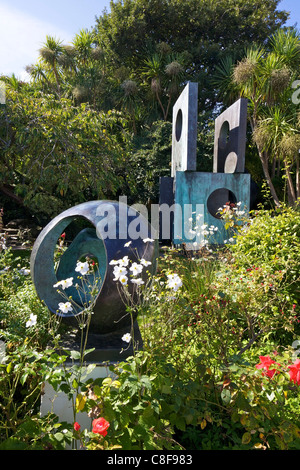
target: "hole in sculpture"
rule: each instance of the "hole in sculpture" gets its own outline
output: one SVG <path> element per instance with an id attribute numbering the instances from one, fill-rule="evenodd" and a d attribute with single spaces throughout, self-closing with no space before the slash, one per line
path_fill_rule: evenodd
<path id="1" fill-rule="evenodd" d="M 175 125 L 175 134 L 177 142 L 180 140 L 182 132 L 183 118 L 182 110 L 180 108 L 177 114 Z"/>
<path id="2" fill-rule="evenodd" d="M 230 128 L 229 123 L 228 121 L 224 121 L 220 129 L 219 138 L 219 147 L 223 150 L 226 146 L 229 140 L 229 136 Z"/>
<path id="3" fill-rule="evenodd" d="M 211 193 L 207 200 L 207 208 L 210 214 L 214 217 L 218 219 L 220 219 L 220 215 L 218 213 L 219 208 L 224 206 L 225 204 L 230 203 L 236 204 L 237 200 L 233 192 L 229 190 L 226 188 L 219 188 L 217 189 Z"/>
<path id="4" fill-rule="evenodd" d="M 70 225 L 66 228 L 66 241 L 64 246 L 60 246 L 61 251 L 60 256 L 56 259 L 55 268 L 58 281 L 73 277 L 73 285 L 66 289 L 66 295 L 70 295 L 80 310 L 86 306 L 92 300 L 91 291 L 93 286 L 99 293 L 105 277 L 106 271 L 106 253 L 103 241 L 97 236 L 95 227 L 82 217 L 72 221 Z M 89 266 L 89 272 L 82 277 L 81 273 L 75 270 L 78 260 L 82 263 L 88 262 Z M 59 241 L 62 241 L 60 236 Z"/>

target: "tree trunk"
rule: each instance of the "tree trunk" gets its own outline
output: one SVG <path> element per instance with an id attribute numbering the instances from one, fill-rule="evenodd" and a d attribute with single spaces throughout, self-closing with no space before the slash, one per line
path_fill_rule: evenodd
<path id="1" fill-rule="evenodd" d="M 275 156 L 273 159 L 272 167 L 272 171 L 271 178 L 274 178 L 276 173 L 276 162 L 277 160 Z"/>
<path id="2" fill-rule="evenodd" d="M 0 186 L 0 192 L 1 192 L 7 196 L 12 199 L 18 204 L 22 206 L 24 206 L 24 202 L 23 199 L 15 194 L 12 187 L 8 185 L 4 184 L 3 184 L 1 185 Z"/>
<path id="3" fill-rule="evenodd" d="M 296 202 L 296 195 L 295 190 L 293 184 L 292 178 L 290 172 L 290 166 L 289 168 L 287 164 L 285 168 L 287 180 L 288 195 L 289 199 L 289 205 L 294 205 Z"/>
<path id="4" fill-rule="evenodd" d="M 299 176 L 300 178 L 299 171 L 299 152 L 296 157 L 296 193 L 297 201 L 300 202 L 300 201 L 297 200 L 300 198 L 300 185 Z"/>
<path id="5" fill-rule="evenodd" d="M 272 197 L 275 203 L 275 205 L 279 207 L 281 205 L 274 186 L 272 182 L 272 179 L 269 172 L 269 168 L 268 161 L 269 161 L 268 154 L 265 152 L 260 150 L 259 146 L 256 144 L 259 156 L 262 166 L 265 178 L 269 187 L 271 194 Z M 250 120 L 250 121 L 252 132 L 256 129 L 256 120 L 253 116 Z M 255 116 L 255 112 L 254 115 Z"/>
<path id="6" fill-rule="evenodd" d="M 268 163 L 268 159 L 266 156 L 265 152 L 261 152 L 258 148 L 258 151 L 262 166 L 265 178 L 269 187 L 271 194 L 272 197 L 275 203 L 278 207 L 281 205 L 271 178 L 269 171 Z"/>

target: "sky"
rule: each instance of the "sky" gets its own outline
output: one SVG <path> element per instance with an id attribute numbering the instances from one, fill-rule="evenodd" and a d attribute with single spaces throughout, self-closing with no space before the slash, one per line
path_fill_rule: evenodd
<path id="1" fill-rule="evenodd" d="M 36 62 L 39 54 L 39 50 L 45 41 L 47 35 L 54 36 L 65 44 L 71 43 L 75 36 L 82 29 L 89 29 L 95 25 L 95 16 L 101 16 L 105 8 L 110 9 L 110 0 L 53 0 L 49 1 L 41 0 L 0 0 L 0 74 L 11 76 L 13 73 L 20 79 L 26 80 L 28 78 L 25 67 Z M 297 26 L 300 30 L 300 0 L 281 0 L 278 7 L 291 12 L 287 25 L 293 25 L 297 22 Z"/>

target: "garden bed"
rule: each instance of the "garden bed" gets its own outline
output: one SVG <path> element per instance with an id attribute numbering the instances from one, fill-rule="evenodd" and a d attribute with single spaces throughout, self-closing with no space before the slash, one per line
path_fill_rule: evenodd
<path id="1" fill-rule="evenodd" d="M 144 289 L 143 301 L 130 306 L 138 310 L 138 320 L 144 344 L 142 351 L 135 347 L 133 355 L 125 361 L 111 366 L 108 377 L 83 382 L 80 366 L 85 357 L 76 352 L 71 353 L 72 371 L 63 367 L 68 357 L 57 353 L 56 348 L 66 330 L 38 299 L 28 272 L 29 257 L 20 258 L 9 250 L 2 251 L 0 259 L 0 338 L 6 343 L 6 356 L 0 365 L 0 449 L 64 449 L 68 446 L 87 449 L 158 450 L 197 450 L 300 449 L 300 413 L 299 402 L 300 362 L 298 358 L 300 340 L 299 313 L 299 254 L 300 216 L 297 210 L 283 208 L 275 211 L 258 211 L 231 243 L 212 252 L 208 250 L 187 257 L 172 248 L 162 251 L 157 273 L 148 290 Z M 62 422 L 59 416 L 51 414 L 41 417 L 39 412 L 42 386 L 47 381 L 70 396 L 74 396 L 74 420 L 70 423 Z M 89 413 L 92 427 L 83 430 L 77 423 L 81 412 Z M 176 284 L 170 282 L 172 273 L 181 281 Z"/>

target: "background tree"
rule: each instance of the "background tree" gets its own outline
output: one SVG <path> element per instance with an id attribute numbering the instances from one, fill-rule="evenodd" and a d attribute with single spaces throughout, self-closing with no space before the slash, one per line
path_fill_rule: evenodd
<path id="1" fill-rule="evenodd" d="M 83 104 L 74 108 L 71 101 L 65 98 L 56 99 L 48 94 L 46 100 L 42 92 L 36 91 L 29 85 L 24 85 L 22 91 L 16 91 L 7 84 L 6 105 L 0 109 L 0 159 L 1 190 L 15 200 L 35 213 L 48 218 L 73 205 L 89 199 L 114 198 L 120 192 L 127 192 L 132 177 L 128 163 L 128 154 L 130 147 L 130 137 L 128 133 L 126 120 L 116 111 L 100 113 Z"/>
<path id="2" fill-rule="evenodd" d="M 292 101 L 292 84 L 297 77 L 300 63 L 300 38 L 297 31 L 290 29 L 286 31 L 279 30 L 271 38 L 266 47 L 253 46 L 247 50 L 245 57 L 232 66 L 233 61 L 227 61 L 227 67 L 219 68 L 218 75 L 219 80 L 227 75 L 225 82 L 227 89 L 227 96 L 236 99 L 239 95 L 249 99 L 249 118 L 253 139 L 256 145 L 265 178 L 269 187 L 273 199 L 276 205 L 280 205 L 280 199 L 277 189 L 274 184 L 275 177 L 281 175 L 281 168 L 284 173 L 288 202 L 294 205 L 297 199 L 297 190 L 294 186 L 299 180 L 298 165 L 298 152 L 294 152 L 299 142 L 299 136 L 298 113 L 297 108 Z"/>
<path id="3" fill-rule="evenodd" d="M 231 65 L 243 59 L 244 47 L 253 43 L 254 39 L 267 48 L 267 38 L 283 25 L 287 17 L 287 12 L 276 10 L 280 0 L 220 0 L 216 2 L 209 0 L 116 0 L 111 3 L 111 12 L 98 16 L 94 29 L 80 31 L 69 46 L 49 35 L 41 49 L 38 63 L 28 67 L 32 80 L 30 84 L 10 83 L 8 87 L 7 105 L 1 109 L 0 119 L 1 173 L 2 191 L 7 190 L 19 202 L 36 211 L 41 211 L 48 217 L 70 205 L 92 197 L 116 198 L 122 193 L 138 202 L 158 200 L 158 178 L 170 171 L 171 150 L 170 146 L 172 106 L 188 80 L 199 82 L 198 169 L 211 172 L 213 148 L 213 126 L 215 115 L 240 92 L 240 84 L 234 83 L 235 91 L 224 95 L 224 80 L 221 87 L 212 80 L 216 72 L 230 66 L 227 57 L 232 55 Z M 295 119 L 285 118 L 291 127 L 285 129 L 277 149 L 281 167 L 284 158 L 292 153 Z M 290 57 L 288 66 L 295 70 L 298 56 L 284 43 L 277 42 L 277 47 Z M 288 176 L 299 164 L 296 158 L 289 157 L 291 162 L 286 168 Z"/>
<path id="4" fill-rule="evenodd" d="M 158 59 L 154 65 L 153 55 L 161 44 L 173 54 L 185 54 L 190 58 L 185 65 L 185 80 L 189 79 L 199 83 L 199 103 L 202 110 L 212 109 L 216 103 L 216 92 L 211 79 L 217 65 L 229 52 L 237 58 L 241 57 L 245 47 L 255 41 L 262 43 L 281 26 L 287 19 L 287 12 L 276 10 L 280 0 L 220 0 L 216 2 L 208 0 L 191 0 L 187 1 L 177 0 L 117 0 L 110 3 L 110 13 L 104 12 L 97 20 L 95 31 L 98 44 L 109 58 L 112 68 L 116 70 L 121 67 L 127 67 L 130 72 L 136 72 L 143 69 L 143 65 L 148 62 L 149 66 L 155 66 L 157 73 L 159 66 Z M 153 85 L 154 75 L 149 85 Z"/>

